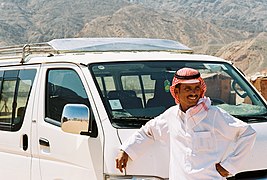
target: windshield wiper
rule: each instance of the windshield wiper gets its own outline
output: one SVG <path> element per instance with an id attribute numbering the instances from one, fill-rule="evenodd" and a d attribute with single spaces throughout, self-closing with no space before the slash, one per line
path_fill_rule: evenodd
<path id="1" fill-rule="evenodd" d="M 246 116 L 234 115 L 235 117 L 246 122 L 251 123 L 262 122 L 266 122 L 267 120 L 267 115 L 265 114 L 261 115 L 253 116 Z"/>
<path id="2" fill-rule="evenodd" d="M 113 125 L 119 128 L 130 128 L 128 127 L 135 128 L 139 128 L 144 125 L 150 120 L 155 117 L 142 116 L 144 117 L 113 117 L 113 119 L 112 117 Z"/>
<path id="3" fill-rule="evenodd" d="M 135 121 L 148 121 L 154 118 L 155 117 L 145 116 L 133 116 L 129 117 L 125 116 L 127 117 L 113 117 L 112 120 L 119 120 L 130 121 L 134 120 Z"/>

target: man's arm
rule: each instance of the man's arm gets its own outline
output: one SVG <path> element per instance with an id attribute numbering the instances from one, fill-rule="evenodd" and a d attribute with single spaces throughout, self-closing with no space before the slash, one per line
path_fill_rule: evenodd
<path id="1" fill-rule="evenodd" d="M 234 117 L 223 111 L 221 111 L 215 119 L 216 128 L 223 136 L 231 141 L 235 142 L 234 143 L 233 151 L 229 154 L 227 156 L 220 164 L 223 168 L 227 170 L 230 174 L 235 175 L 238 171 L 243 161 L 246 156 L 251 150 L 254 144 L 256 137 L 256 132 L 251 126 L 244 122 Z"/>
<path id="2" fill-rule="evenodd" d="M 252 127 L 248 125 L 246 129 L 238 135 L 236 141 L 235 140 L 235 145 L 232 153 L 228 155 L 225 160 L 220 163 L 220 164 L 232 174 L 235 175 L 238 171 L 238 167 L 239 169 L 243 161 L 246 156 L 251 150 L 254 144 L 256 137 L 256 133 L 254 129 L 252 129 Z"/>
<path id="3" fill-rule="evenodd" d="M 162 114 L 154 119 L 147 122 L 145 126 L 144 126 L 127 139 L 127 141 L 123 143 L 118 154 L 116 158 L 116 168 L 123 172 L 123 169 L 125 169 L 128 161 L 129 157 L 133 160 L 135 159 L 142 154 L 143 154 L 148 147 L 157 140 L 166 140 L 168 137 L 168 126 L 166 121 L 164 119 Z"/>

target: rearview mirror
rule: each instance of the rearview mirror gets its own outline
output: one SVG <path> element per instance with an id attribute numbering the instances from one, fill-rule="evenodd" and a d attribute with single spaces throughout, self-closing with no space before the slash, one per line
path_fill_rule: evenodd
<path id="1" fill-rule="evenodd" d="M 62 113 L 61 122 L 61 129 L 65 132 L 76 134 L 81 134 L 81 132 L 88 132 L 89 122 L 90 117 L 90 113 L 89 109 L 86 105 L 82 104 L 69 104 L 65 105 Z"/>

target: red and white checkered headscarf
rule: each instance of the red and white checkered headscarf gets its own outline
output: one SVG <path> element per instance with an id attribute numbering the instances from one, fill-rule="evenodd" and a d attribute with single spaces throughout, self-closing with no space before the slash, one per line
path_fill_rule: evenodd
<path id="1" fill-rule="evenodd" d="M 172 96 L 174 97 L 176 104 L 179 104 L 179 99 L 175 94 L 174 90 L 176 85 L 182 83 L 196 83 L 200 82 L 200 87 L 203 91 L 203 93 L 201 95 L 202 99 L 204 97 L 206 90 L 207 90 L 206 85 L 204 81 L 201 77 L 199 72 L 197 70 L 190 68 L 184 68 L 177 70 L 177 71 L 174 76 L 172 81 L 172 85 L 170 87 L 170 91 Z"/>

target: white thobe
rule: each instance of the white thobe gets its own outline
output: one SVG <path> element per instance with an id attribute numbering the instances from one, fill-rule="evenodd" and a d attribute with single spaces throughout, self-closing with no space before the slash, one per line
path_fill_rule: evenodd
<path id="1" fill-rule="evenodd" d="M 184 113 L 180 110 L 179 105 L 174 106 L 165 111 L 165 112 L 147 123 L 129 138 L 121 147 L 129 156 L 133 160 L 137 158 L 146 148 L 148 146 L 156 140 L 169 141 L 170 149 L 169 180 L 214 180 L 225 179 L 217 171 L 215 167 L 215 163 L 220 163 L 230 174 L 235 175 L 238 171 L 240 164 L 246 155 L 251 149 L 255 140 L 256 132 L 247 124 L 238 119 L 233 117 L 223 110 L 214 106 L 210 106 L 210 101 L 208 98 L 208 109 L 199 112 L 192 116 L 190 113 L 191 108 Z"/>

